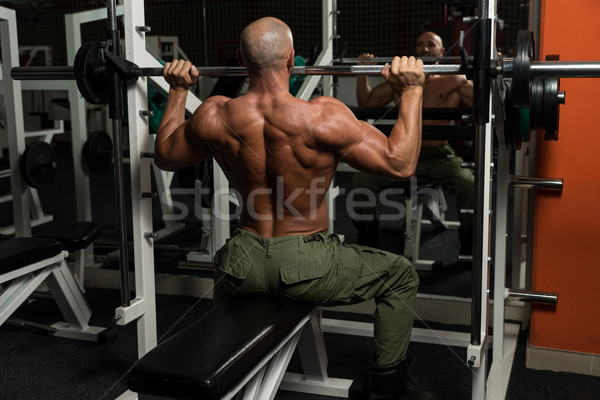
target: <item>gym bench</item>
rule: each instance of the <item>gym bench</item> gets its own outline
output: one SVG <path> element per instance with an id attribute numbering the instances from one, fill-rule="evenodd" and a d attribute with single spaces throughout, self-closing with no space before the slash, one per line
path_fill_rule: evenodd
<path id="1" fill-rule="evenodd" d="M 11 315 L 42 283 L 46 283 L 66 322 L 58 322 L 48 327 L 55 336 L 93 341 L 103 340 L 106 328 L 88 326 L 91 311 L 65 261 L 68 253 L 60 242 L 52 239 L 43 238 L 19 237 L 0 242 L 0 325 L 4 324 Z"/>
<path id="2" fill-rule="evenodd" d="M 130 392 L 127 399 L 136 391 L 139 400 L 190 399 L 230 399 L 237 395 L 236 399 L 273 399 L 278 389 L 280 389 L 348 398 L 351 380 L 330 378 L 326 374 L 327 362 L 320 324 L 320 308 L 309 305 L 287 298 L 269 294 L 234 296 L 220 303 L 206 313 L 201 318 L 164 341 L 141 358 L 131 371 L 128 378 Z M 297 347 L 304 374 L 285 373 L 293 353 Z"/>
<path id="3" fill-rule="evenodd" d="M 64 250 L 75 254 L 75 273 L 78 284 L 83 293 L 84 289 L 84 273 L 86 265 L 86 256 L 85 251 L 96 239 L 100 237 L 101 231 L 101 226 L 95 222 L 83 221 L 79 221 L 67 225 L 46 229 L 34 235 L 38 237 L 53 239 L 60 242 L 63 246 Z"/>

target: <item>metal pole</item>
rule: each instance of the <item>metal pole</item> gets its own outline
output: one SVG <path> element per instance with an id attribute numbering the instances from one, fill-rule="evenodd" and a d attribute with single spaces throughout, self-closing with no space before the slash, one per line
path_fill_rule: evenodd
<path id="1" fill-rule="evenodd" d="M 532 77 L 541 78 L 562 78 L 575 77 L 579 78 L 594 77 L 600 77 L 600 61 L 533 61 L 530 68 Z"/>
<path id="2" fill-rule="evenodd" d="M 529 69 L 531 78 L 581 78 L 600 77 L 600 61 L 531 61 Z M 505 77 L 510 78 L 514 77 L 514 58 L 504 58 L 501 64 L 497 69 L 497 73 L 501 74 Z"/>
<path id="3" fill-rule="evenodd" d="M 11 69 L 11 77 L 15 80 L 71 80 L 75 79 L 74 66 L 57 66 L 55 67 L 15 67 Z"/>
<path id="4" fill-rule="evenodd" d="M 541 178 L 518 176 L 513 176 L 511 184 L 514 188 L 515 187 L 530 189 L 541 189 L 562 190 L 563 186 L 563 179 L 555 179 Z"/>
<path id="5" fill-rule="evenodd" d="M 297 66 L 293 68 L 292 75 L 371 75 L 378 76 L 385 65 L 337 65 L 335 66 Z M 11 77 L 16 80 L 54 80 L 75 79 L 74 68 L 67 66 L 63 67 L 58 66 L 54 67 L 15 67 L 11 69 Z M 242 67 L 197 67 L 200 76 L 247 76 L 247 70 Z M 458 65 L 424 65 L 424 72 L 427 74 L 446 75 L 464 74 L 464 67 Z M 163 76 L 163 67 L 134 67 L 131 72 L 133 77 L 146 76 Z"/>
<path id="6" fill-rule="evenodd" d="M 535 292 L 522 290 L 512 289 L 506 289 L 505 297 L 509 301 L 516 301 L 529 302 L 551 304 L 557 305 L 558 301 L 558 293 L 539 292 Z"/>
<path id="7" fill-rule="evenodd" d="M 489 167 L 486 157 L 486 125 L 489 121 L 489 108 L 490 86 L 489 72 L 490 56 L 490 46 L 491 24 L 488 18 L 479 21 L 479 31 L 477 43 L 477 55 L 475 59 L 474 88 L 474 113 L 477 124 L 477 129 L 475 145 L 476 149 L 475 159 L 476 163 L 474 185 L 475 198 L 474 203 L 473 236 L 473 258 L 471 332 L 471 345 L 481 345 L 482 279 L 482 269 L 484 264 L 483 255 L 484 247 L 482 241 L 484 237 L 484 213 L 489 208 L 485 202 L 486 175 L 484 170 Z"/>
<path id="8" fill-rule="evenodd" d="M 125 189 L 123 167 L 122 134 L 123 103 L 122 86 L 122 79 L 118 71 L 111 69 L 107 73 L 109 92 L 109 113 L 112 120 L 113 137 L 114 145 L 114 166 L 117 221 L 119 256 L 119 267 L 121 282 L 121 305 L 125 307 L 130 307 L 130 301 L 129 270 L 128 263 L 127 220 L 126 212 Z M 111 44 L 113 54 L 120 56 L 120 36 L 117 27 L 116 4 L 116 0 L 110 0 L 107 4 L 107 38 Z"/>
<path id="9" fill-rule="evenodd" d="M 531 78 L 581 78 L 600 77 L 600 61 L 532 61 L 530 68 Z M 315 66 L 297 66 L 293 68 L 292 75 L 367 75 L 378 76 L 385 65 L 379 65 L 337 65 Z M 75 79 L 74 68 L 70 66 L 49 66 L 47 67 L 15 67 L 11 69 L 11 77 L 16 80 L 62 80 Z M 247 76 L 247 70 L 242 67 L 197 67 L 200 76 Z M 466 70 L 462 64 L 425 64 L 424 69 L 425 74 L 446 75 L 465 74 Z M 509 78 L 513 77 L 514 63 L 512 58 L 505 58 L 500 66 L 490 69 L 491 75 L 501 74 L 505 77 Z M 132 77 L 147 76 L 163 76 L 163 67 L 133 67 L 131 73 Z"/>

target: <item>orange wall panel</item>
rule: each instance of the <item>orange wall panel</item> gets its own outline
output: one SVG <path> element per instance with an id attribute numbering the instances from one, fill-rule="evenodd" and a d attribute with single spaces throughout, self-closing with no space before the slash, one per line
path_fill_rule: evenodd
<path id="1" fill-rule="evenodd" d="M 566 95 L 566 104 L 560 107 L 559 141 L 547 142 L 539 135 L 537 150 L 537 177 L 564 178 L 562 194 L 536 191 L 534 232 L 532 290 L 559 292 L 557 307 L 533 306 L 531 322 L 530 343 L 535 346 L 571 351 L 600 354 L 600 78 L 562 78 L 560 84 Z M 560 54 L 560 60 L 600 61 L 600 0 L 542 0 L 540 38 L 536 38 L 541 60 L 548 54 Z"/>

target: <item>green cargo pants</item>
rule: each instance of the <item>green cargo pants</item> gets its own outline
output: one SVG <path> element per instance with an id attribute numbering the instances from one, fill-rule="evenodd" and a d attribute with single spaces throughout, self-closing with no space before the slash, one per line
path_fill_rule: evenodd
<path id="1" fill-rule="evenodd" d="M 375 298 L 374 331 L 376 363 L 386 365 L 397 361 L 406 355 L 412 328 L 414 308 L 419 281 L 417 273 L 411 263 L 404 257 L 372 248 L 355 245 L 343 245 L 335 234 L 318 233 L 310 235 L 297 235 L 274 238 L 265 238 L 240 228 L 215 255 L 216 266 L 214 296 L 216 302 L 236 293 L 256 293 L 271 292 L 316 305 L 329 306 L 351 304 Z"/>

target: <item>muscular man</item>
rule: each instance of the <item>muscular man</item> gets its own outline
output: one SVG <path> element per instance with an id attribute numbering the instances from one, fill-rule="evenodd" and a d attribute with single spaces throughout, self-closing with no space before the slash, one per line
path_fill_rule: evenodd
<path id="1" fill-rule="evenodd" d="M 456 156 L 453 150 L 446 140 L 423 140 L 416 171 L 416 176 L 428 176 L 439 182 L 443 187 L 456 195 L 457 209 L 472 209 L 474 197 L 474 177 L 471 170 L 461 168 L 462 159 Z M 441 75 L 428 74 L 424 83 L 423 107 L 472 107 L 473 91 L 472 83 L 463 75 Z M 383 107 L 392 102 L 401 104 L 404 99 L 400 97 L 389 83 L 384 82 L 372 89 L 369 84 L 368 76 L 362 75 L 357 77 L 356 95 L 360 107 Z M 444 53 L 442 39 L 434 32 L 424 32 L 417 38 L 415 52 L 417 56 L 441 57 Z M 357 173 L 353 178 L 353 188 L 368 188 L 377 194 L 385 189 L 394 186 L 394 183 L 384 178 L 370 176 L 363 173 Z M 359 230 L 359 239 L 370 240 L 376 239 L 377 225 L 373 209 L 363 208 L 359 212 L 366 216 L 363 221 L 356 221 L 355 225 Z M 471 255 L 472 233 L 472 217 L 459 213 L 461 249 L 461 254 Z M 447 125 L 450 121 L 422 121 L 430 125 Z M 374 55 L 362 54 L 361 60 L 368 61 Z"/>
<path id="2" fill-rule="evenodd" d="M 217 96 L 207 99 L 188 120 L 183 119 L 188 87 L 197 81 L 198 72 L 189 61 L 177 60 L 165 65 L 164 76 L 170 86 L 167 106 L 156 139 L 155 162 L 161 169 L 176 170 L 194 164 L 211 154 L 217 161 L 240 198 L 241 209 L 241 226 L 215 256 L 215 301 L 240 292 L 273 292 L 317 305 L 349 304 L 375 298 L 377 306 L 374 325 L 376 352 L 370 371 L 372 399 L 424 398 L 407 388 L 408 346 L 412 325 L 418 277 L 412 265 L 403 257 L 369 248 L 342 245 L 336 235 L 327 235 L 328 215 L 325 194 L 341 159 L 360 170 L 389 179 L 406 179 L 414 174 L 420 147 L 423 73 L 421 62 L 411 58 L 396 58 L 382 70 L 382 75 L 404 99 L 399 109 L 397 122 L 389 138 L 367 123 L 357 120 L 349 109 L 336 99 L 323 97 L 306 102 L 289 94 L 289 83 L 294 57 L 292 34 L 287 25 L 274 18 L 262 18 L 247 26 L 242 33 L 238 54 L 239 62 L 248 69 L 249 85 L 246 95 L 233 99 Z"/>

